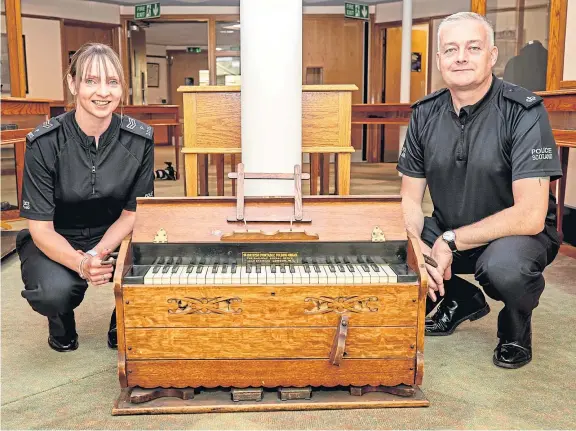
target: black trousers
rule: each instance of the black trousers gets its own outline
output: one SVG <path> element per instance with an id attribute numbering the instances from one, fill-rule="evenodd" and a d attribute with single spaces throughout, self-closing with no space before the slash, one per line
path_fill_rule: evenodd
<path id="1" fill-rule="evenodd" d="M 455 252 L 452 267 L 452 279 L 445 281 L 445 299 L 452 298 L 462 301 L 475 295 L 479 290 L 476 286 L 453 274 L 473 274 L 488 296 L 495 300 L 502 301 L 505 305 L 498 317 L 498 338 L 529 343 L 531 332 L 530 326 L 532 311 L 538 306 L 539 300 L 546 284 L 542 272 L 555 258 L 559 249 L 560 243 L 556 230 L 553 226 L 546 225 L 544 231 L 535 236 L 511 236 L 498 239 L 485 246 L 461 252 Z M 430 247 L 444 231 L 433 217 L 426 217 L 421 237 Z"/>
<path id="2" fill-rule="evenodd" d="M 17 235 L 16 246 L 21 262 L 21 272 L 25 290 L 20 293 L 29 303 L 33 310 L 47 317 L 49 322 L 49 331 L 51 335 L 61 337 L 71 337 L 76 335 L 74 309 L 79 306 L 83 299 L 88 286 L 87 281 L 82 279 L 76 272 L 52 260 L 39 250 L 33 241 L 29 232 L 26 228 Z M 72 229 L 60 232 L 76 250 L 88 251 L 99 243 L 107 228 L 100 228 L 96 229 Z"/>

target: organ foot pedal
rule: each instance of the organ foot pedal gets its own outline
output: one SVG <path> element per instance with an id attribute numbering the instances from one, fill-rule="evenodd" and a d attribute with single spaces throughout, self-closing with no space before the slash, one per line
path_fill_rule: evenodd
<path id="1" fill-rule="evenodd" d="M 169 389 L 159 388 L 147 390 L 139 388 L 124 388 L 112 411 L 112 415 L 158 414 L 264 411 L 297 410 L 320 410 L 401 407 L 426 407 L 430 404 L 420 389 L 416 386 L 399 385 L 402 387 L 345 387 L 325 388 L 321 387 L 293 388 L 280 387 L 276 388 L 235 388 L 199 389 L 188 388 L 182 389 Z M 149 397 L 149 401 L 144 401 L 146 391 L 155 395 Z"/>

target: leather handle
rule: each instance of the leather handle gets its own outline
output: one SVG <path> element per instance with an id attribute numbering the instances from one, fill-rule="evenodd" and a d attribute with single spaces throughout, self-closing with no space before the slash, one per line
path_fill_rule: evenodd
<path id="1" fill-rule="evenodd" d="M 346 340 L 349 323 L 349 315 L 341 315 L 334 339 L 330 355 L 329 361 L 331 365 L 339 366 L 343 358 L 345 351 Z"/>

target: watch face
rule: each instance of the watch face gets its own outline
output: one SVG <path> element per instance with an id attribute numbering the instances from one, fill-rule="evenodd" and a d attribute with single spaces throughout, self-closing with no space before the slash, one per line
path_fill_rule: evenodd
<path id="1" fill-rule="evenodd" d="M 454 232 L 450 231 L 448 231 L 443 234 L 443 239 L 447 241 L 453 241 L 455 240 L 455 236 Z"/>

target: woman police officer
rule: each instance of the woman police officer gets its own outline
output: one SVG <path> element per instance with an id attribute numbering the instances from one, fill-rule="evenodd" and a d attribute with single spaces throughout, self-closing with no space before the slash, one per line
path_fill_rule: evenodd
<path id="1" fill-rule="evenodd" d="M 116 53 L 106 45 L 93 43 L 85 45 L 73 55 L 66 76 L 68 87 L 75 99 L 75 109 L 52 119 L 39 126 L 27 136 L 22 195 L 21 216 L 29 219 L 29 228 L 20 232 L 17 239 L 17 249 L 21 262 L 22 277 L 25 287 L 22 295 L 34 310 L 48 318 L 49 326 L 48 346 L 57 351 L 72 351 L 78 347 L 74 310 L 82 301 L 89 282 L 97 286 L 109 283 L 113 273 L 112 265 L 102 261 L 133 230 L 137 197 L 154 195 L 154 159 L 153 128 L 126 116 L 120 116 L 114 113 L 125 91 L 124 74 Z M 116 347 L 116 320 L 113 312 L 107 344 L 111 347 Z"/>

